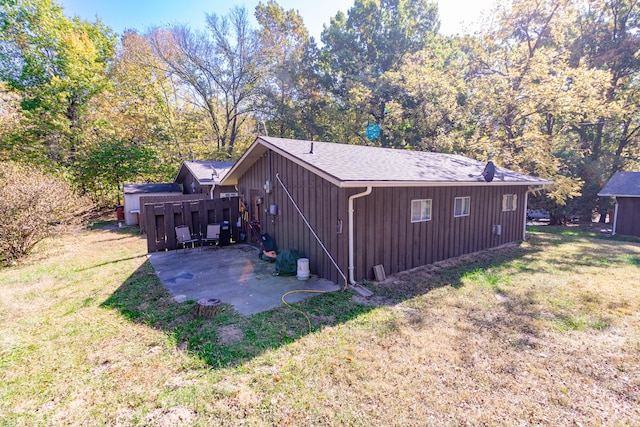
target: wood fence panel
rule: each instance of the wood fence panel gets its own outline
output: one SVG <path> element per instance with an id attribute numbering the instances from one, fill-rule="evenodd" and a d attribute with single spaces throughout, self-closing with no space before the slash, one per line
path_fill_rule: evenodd
<path id="1" fill-rule="evenodd" d="M 164 228 L 164 232 L 166 240 L 167 249 L 170 248 L 175 248 L 176 246 L 175 226 L 182 225 L 182 218 L 181 205 L 176 206 L 176 203 L 165 203 Z M 179 208 L 177 213 L 175 207 Z"/>
<path id="2" fill-rule="evenodd" d="M 185 225 L 189 227 L 192 234 L 199 237 L 204 235 L 208 224 L 220 223 L 224 220 L 223 216 L 226 210 L 231 227 L 235 229 L 235 220 L 238 216 L 238 198 L 212 200 L 208 199 L 175 201 L 164 201 L 144 204 L 145 222 L 154 225 L 146 228 L 148 253 L 176 249 L 177 245 L 175 227 Z"/>
<path id="3" fill-rule="evenodd" d="M 180 194 L 160 196 L 141 196 L 140 199 L 140 230 L 142 234 L 146 233 L 147 215 L 144 207 L 149 204 L 153 205 L 154 204 L 172 202 L 181 202 L 187 200 L 204 200 L 209 198 L 209 194 L 202 194 Z"/>
<path id="4" fill-rule="evenodd" d="M 145 219 L 146 223 L 150 225 L 147 231 L 147 239 L 148 251 L 151 252 L 166 250 L 166 241 L 164 220 L 165 214 L 165 210 L 164 205 L 152 205 L 146 210 Z"/>

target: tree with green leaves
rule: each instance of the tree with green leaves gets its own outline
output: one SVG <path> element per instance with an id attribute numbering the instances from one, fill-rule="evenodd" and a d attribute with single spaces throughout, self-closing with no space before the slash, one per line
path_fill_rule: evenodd
<path id="1" fill-rule="evenodd" d="M 465 108 L 467 85 L 465 81 L 465 73 L 467 69 L 467 58 L 463 53 L 457 40 L 443 37 L 434 37 L 429 42 L 428 47 L 416 53 L 405 56 L 396 71 L 388 71 L 380 79 L 387 87 L 386 91 L 393 94 L 394 100 L 388 103 L 385 118 L 386 131 L 396 145 L 431 151 L 446 152 L 465 151 L 465 146 L 462 134 L 467 112 Z"/>
<path id="2" fill-rule="evenodd" d="M 77 18 L 69 19 L 64 15 L 61 8 L 52 0 L 0 0 L 0 78 L 20 95 L 24 125 L 21 130 L 20 139 L 46 154 L 46 158 L 69 165 L 75 161 L 76 153 L 83 142 L 83 134 L 90 126 L 84 121 L 90 100 L 108 86 L 107 72 L 115 47 L 114 35 L 99 21 L 88 23 Z"/>
<path id="3" fill-rule="evenodd" d="M 612 114 L 595 115 L 572 128 L 580 136 L 582 156 L 579 168 L 585 177 L 585 183 L 582 190 L 584 203 L 578 206 L 585 216 L 589 215 L 595 204 L 596 210 L 603 214 L 610 207 L 608 198 L 604 200 L 597 199 L 597 193 L 608 179 L 617 171 L 640 167 L 640 54 L 640 3 L 635 0 L 593 0 L 580 5 L 577 27 L 579 36 L 572 47 L 573 63 L 585 63 L 592 69 L 609 72 L 609 79 L 606 91 L 606 104 L 614 109 Z"/>
<path id="4" fill-rule="evenodd" d="M 555 184 L 547 194 L 552 212 L 560 214 L 567 210 L 565 206 L 581 194 L 586 177 L 576 172 L 581 161 L 580 138 L 570 130 L 594 119 L 598 116 L 611 116 L 617 108 L 607 101 L 607 85 L 610 75 L 606 70 L 595 70 L 582 63 L 572 64 L 570 46 L 576 41 L 575 24 L 577 18 L 575 6 L 568 0 L 542 0 L 534 2 L 516 0 L 499 6 L 491 26 L 475 38 L 467 38 L 466 49 L 470 59 L 468 80 L 470 117 L 475 123 L 469 149 L 486 157 L 495 156 L 505 166 L 553 180 Z"/>
<path id="5" fill-rule="evenodd" d="M 261 118 L 265 119 L 269 134 L 280 137 L 311 138 L 318 133 L 314 113 L 323 97 L 323 92 L 316 75 L 314 67 L 317 54 L 317 48 L 298 12 L 294 10 L 285 11 L 274 0 L 270 0 L 266 4 L 260 3 L 256 8 L 255 15 L 259 25 L 258 35 L 260 54 L 257 58 L 263 76 L 259 90 L 258 108 Z"/>
<path id="6" fill-rule="evenodd" d="M 397 70 L 406 54 L 414 54 L 424 49 L 432 37 L 437 33 L 439 26 L 436 4 L 429 0 L 357 0 L 346 16 L 342 11 L 336 15 L 322 33 L 321 38 L 324 45 L 320 53 L 320 66 L 323 72 L 326 86 L 332 90 L 344 118 L 348 123 L 344 137 L 339 139 L 355 142 L 367 142 L 364 131 L 367 123 L 375 123 L 383 129 L 379 143 L 384 146 L 396 145 L 385 128 L 385 119 L 389 111 L 389 104 L 394 102 L 395 93 L 390 91 L 383 76 L 387 73 Z"/>
<path id="7" fill-rule="evenodd" d="M 96 127 L 92 133 L 91 150 L 99 150 L 103 141 L 121 141 L 130 146 L 144 147 L 156 154 L 153 174 L 146 173 L 136 179 L 147 181 L 166 181 L 174 178 L 176 166 L 183 160 L 190 160 L 192 156 L 200 158 L 210 153 L 210 145 L 204 142 L 207 135 L 204 131 L 206 126 L 204 113 L 190 102 L 184 102 L 184 94 L 179 87 L 180 82 L 165 73 L 147 38 L 133 31 L 127 31 L 122 35 L 119 47 L 109 74 L 110 87 L 92 101 L 92 120 L 109 125 Z"/>
<path id="8" fill-rule="evenodd" d="M 90 149 L 79 154 L 78 166 L 75 172 L 85 191 L 92 196 L 95 204 L 101 207 L 113 206 L 120 203 L 124 182 L 157 181 L 157 153 L 152 146 L 141 141 L 106 138 L 101 141 Z"/>

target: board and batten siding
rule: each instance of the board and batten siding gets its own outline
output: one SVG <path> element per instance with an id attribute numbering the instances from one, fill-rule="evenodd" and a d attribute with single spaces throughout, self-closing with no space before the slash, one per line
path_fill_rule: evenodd
<path id="1" fill-rule="evenodd" d="M 268 232 L 274 239 L 279 250 L 296 249 L 309 258 L 309 266 L 312 273 L 343 285 L 344 280 L 307 227 L 291 201 L 276 178 L 277 174 L 321 240 L 346 275 L 348 270 L 348 242 L 347 191 L 340 189 L 328 181 L 274 152 L 269 151 L 249 168 L 238 180 L 238 190 L 248 198 L 251 190 L 263 197 L 263 203 L 259 211 L 259 219 L 262 233 Z M 279 211 L 275 216 L 266 213 L 274 203 Z M 270 183 L 271 193 L 267 193 L 264 188 L 267 179 Z M 342 223 L 342 230 L 339 229 L 339 219 Z M 253 206 L 252 201 L 248 201 L 248 205 Z"/>
<path id="2" fill-rule="evenodd" d="M 616 234 L 631 236 L 640 236 L 640 198 L 636 197 L 616 197 L 616 201 L 618 205 L 616 228 Z"/>
<path id="3" fill-rule="evenodd" d="M 386 274 L 391 274 L 461 255 L 521 240 L 523 231 L 526 186 L 494 186 L 489 184 L 478 187 L 455 187 L 374 188 L 371 194 L 354 200 L 355 280 L 373 279 L 373 265 L 383 264 Z M 276 173 L 285 185 L 313 228 L 338 264 L 342 272 L 348 277 L 348 197 L 361 192 L 366 188 L 348 189 L 339 188 L 316 174 L 270 150 L 254 163 L 238 180 L 238 191 L 248 198 L 250 194 L 258 194 L 264 198 L 258 213 L 263 233 L 267 232 L 274 238 L 279 250 L 296 249 L 308 256 L 311 273 L 342 284 L 344 280 L 308 229 L 276 178 Z M 411 201 L 416 199 L 432 199 L 432 216 L 430 221 L 411 223 Z M 470 196 L 470 215 L 463 217 L 454 217 L 454 198 Z M 505 194 L 517 194 L 517 210 L 502 212 L 502 199 Z M 267 213 L 272 204 L 277 205 L 278 213 L 274 216 Z M 500 236 L 491 231 L 494 225 L 501 225 Z M 271 192 L 267 193 L 264 188 L 266 181 L 270 182 Z M 247 205 L 251 207 L 254 201 L 247 200 Z"/>
<path id="4" fill-rule="evenodd" d="M 524 223 L 525 195 L 527 188 L 523 186 L 494 186 L 489 185 L 478 187 L 430 187 L 408 188 L 374 188 L 371 195 L 355 200 L 355 268 L 357 280 L 373 279 L 373 265 L 383 264 L 386 274 L 391 274 L 461 255 L 475 252 L 522 239 Z M 411 223 L 411 200 L 428 199 L 432 200 L 430 221 Z M 456 197 L 470 197 L 470 207 L 469 216 L 454 217 L 454 201 Z M 515 210 L 503 211 L 502 201 L 505 194 L 516 194 L 517 205 Z M 499 235 L 493 231 L 497 224 L 502 229 Z"/>

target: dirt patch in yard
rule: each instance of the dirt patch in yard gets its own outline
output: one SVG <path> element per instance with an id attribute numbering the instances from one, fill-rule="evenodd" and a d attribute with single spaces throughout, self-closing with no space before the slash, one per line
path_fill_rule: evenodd
<path id="1" fill-rule="evenodd" d="M 396 303 L 396 301 L 392 299 L 377 295 L 373 295 L 369 297 L 362 296 L 357 294 L 354 294 L 350 301 L 374 307 L 388 306 L 392 305 Z"/>
<path id="2" fill-rule="evenodd" d="M 325 316 L 309 315 L 309 318 L 311 322 L 315 325 L 331 325 L 335 324 L 336 320 L 335 316 Z"/>
<path id="3" fill-rule="evenodd" d="M 231 344 L 242 341 L 244 338 L 244 332 L 238 327 L 234 325 L 227 325 L 219 328 L 217 332 L 218 342 L 223 345 Z"/>
<path id="4" fill-rule="evenodd" d="M 178 406 L 168 409 L 163 409 L 161 408 L 153 411 L 146 416 L 143 421 L 143 425 L 148 425 L 156 427 L 171 427 L 188 425 L 192 423 L 195 418 L 195 413 L 191 410 L 183 406 Z"/>

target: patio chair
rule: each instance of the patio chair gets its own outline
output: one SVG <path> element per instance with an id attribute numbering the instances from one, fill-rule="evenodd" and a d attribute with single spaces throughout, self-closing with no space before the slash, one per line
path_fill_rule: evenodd
<path id="1" fill-rule="evenodd" d="M 215 244 L 219 243 L 220 235 L 220 224 L 209 224 L 208 223 L 207 228 L 206 236 L 202 238 L 202 245 L 203 247 L 206 242 L 208 244 L 212 242 Z"/>
<path id="2" fill-rule="evenodd" d="M 195 245 L 198 240 L 197 238 L 193 238 L 191 234 L 190 230 L 188 226 L 178 226 L 175 227 L 177 242 L 178 245 L 182 245 L 185 252 L 187 247 L 190 242 L 195 249 Z"/>

